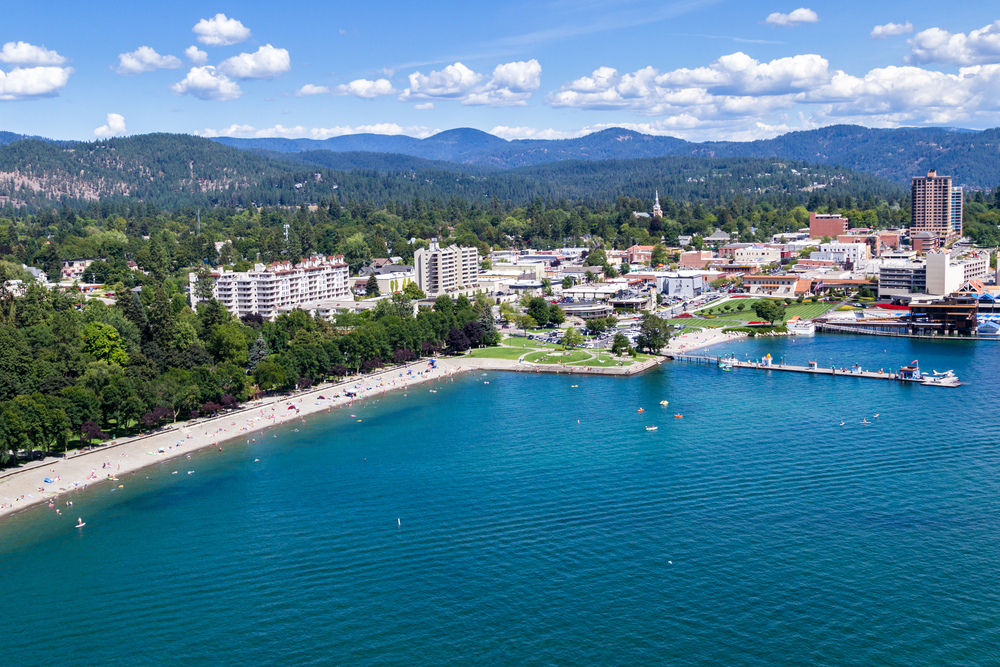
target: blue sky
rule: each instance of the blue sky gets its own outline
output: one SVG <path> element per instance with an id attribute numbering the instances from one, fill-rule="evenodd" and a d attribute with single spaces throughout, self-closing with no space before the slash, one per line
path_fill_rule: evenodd
<path id="1" fill-rule="evenodd" d="M 980 128 L 1000 126 L 1000 8 L 992 3 L 915 2 L 672 0 L 518 0 L 504 3 L 398 2 L 195 3 L 182 0 L 174 3 L 62 3 L 56 7 L 22 3 L 7 6 L 0 36 L 0 129 L 69 140 L 160 132 L 239 136 L 327 137 L 358 132 L 399 133 L 421 137 L 454 127 L 473 127 L 508 138 L 562 138 L 615 126 L 695 140 L 768 138 L 790 131 L 846 122 L 878 127 L 935 125 Z"/>

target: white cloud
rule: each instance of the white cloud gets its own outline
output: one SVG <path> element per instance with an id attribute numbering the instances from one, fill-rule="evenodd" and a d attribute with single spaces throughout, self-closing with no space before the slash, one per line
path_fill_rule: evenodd
<path id="1" fill-rule="evenodd" d="M 337 86 L 334 93 L 342 96 L 349 95 L 367 99 L 372 99 L 379 96 L 390 95 L 399 92 L 394 89 L 391 82 L 386 79 L 378 79 L 374 81 L 363 79 L 359 79 L 346 84 Z"/>
<path id="2" fill-rule="evenodd" d="M 936 27 L 918 33 L 908 42 L 912 54 L 905 59 L 910 64 L 937 63 L 949 65 L 965 66 L 1000 63 L 1000 20 L 977 30 L 973 30 L 967 35 L 963 33 L 954 34 Z"/>
<path id="3" fill-rule="evenodd" d="M 403 126 L 393 123 L 381 123 L 377 124 L 357 126 L 352 127 L 348 126 L 328 128 L 314 128 L 309 132 L 314 139 L 323 139 L 336 136 L 365 133 L 391 135 L 404 135 L 419 138 L 425 138 L 440 133 L 440 129 L 432 129 L 422 126 Z"/>
<path id="4" fill-rule="evenodd" d="M 71 68 L 49 67 L 34 67 L 30 68 L 16 68 L 6 73 L 0 70 L 0 101 L 12 101 L 53 96 L 67 84 L 69 76 L 75 70 Z"/>
<path id="5" fill-rule="evenodd" d="M 776 12 L 772 13 L 766 18 L 765 23 L 774 25 L 789 26 L 795 26 L 804 23 L 815 23 L 820 20 L 816 12 L 807 8 L 799 8 L 787 14 Z"/>
<path id="6" fill-rule="evenodd" d="M 177 95 L 189 94 L 203 100 L 211 100 L 224 101 L 238 99 L 242 94 L 238 84 L 227 78 L 224 74 L 217 72 L 214 66 L 191 67 L 185 79 L 171 86 L 171 91 Z"/>
<path id="7" fill-rule="evenodd" d="M 889 36 L 896 36 L 912 32 L 913 30 L 913 24 L 908 21 L 904 24 L 897 24 L 890 22 L 884 25 L 876 25 L 870 33 L 870 39 L 884 39 Z"/>
<path id="8" fill-rule="evenodd" d="M 224 13 L 218 13 L 213 19 L 201 19 L 191 30 L 198 35 L 197 40 L 204 44 L 214 46 L 224 46 L 236 44 L 247 40 L 252 32 L 236 19 L 228 19 Z"/>
<path id="9" fill-rule="evenodd" d="M 317 95 L 330 93 L 330 89 L 325 86 L 318 86 L 311 84 L 306 84 L 294 94 L 299 97 Z"/>
<path id="10" fill-rule="evenodd" d="M 799 127 L 812 127 L 836 122 L 891 127 L 903 125 L 943 125 L 994 126 L 1000 123 L 1000 63 L 963 67 L 954 75 L 913 66 L 877 68 L 859 76 L 831 69 L 827 60 L 813 53 L 760 62 L 740 52 L 722 57 L 706 66 L 661 72 L 651 66 L 625 75 L 610 67 L 601 67 L 590 75 L 571 81 L 546 96 L 546 103 L 557 108 L 628 111 L 638 115 L 661 117 L 650 123 L 616 123 L 648 133 L 665 133 L 686 138 L 727 138 L 744 140 L 774 135 L 796 125 L 789 116 L 800 114 Z M 558 132 L 501 126 L 496 131 L 506 138 L 557 136 Z"/>
<path id="11" fill-rule="evenodd" d="M 56 52 L 39 46 L 35 46 L 23 41 L 5 43 L 0 51 L 0 62 L 22 65 L 43 66 L 51 66 L 63 64 L 68 60 Z"/>
<path id="12" fill-rule="evenodd" d="M 123 135 L 127 132 L 125 124 L 125 120 L 122 115 L 114 113 L 108 113 L 106 119 L 106 124 L 96 128 L 93 132 L 94 136 L 100 138 L 106 138 Z"/>
<path id="13" fill-rule="evenodd" d="M 207 52 L 199 50 L 196 46 L 192 45 L 185 50 L 185 55 L 191 63 L 197 66 L 205 64 L 208 60 L 208 56 Z"/>
<path id="14" fill-rule="evenodd" d="M 400 97 L 400 101 L 409 101 L 415 99 L 460 99 L 466 95 L 481 82 L 484 76 L 473 71 L 461 63 L 457 62 L 453 65 L 449 65 L 440 71 L 432 71 L 428 76 L 417 71 L 408 76 L 410 85 Z"/>
<path id="15" fill-rule="evenodd" d="M 177 57 L 170 55 L 161 56 L 153 48 L 146 46 L 142 46 L 133 52 L 119 54 L 120 63 L 116 71 L 122 75 L 135 75 L 140 73 L 153 71 L 157 69 L 174 69 L 182 67 L 182 62 Z"/>
<path id="16" fill-rule="evenodd" d="M 540 129 L 525 127 L 496 126 L 490 130 L 490 134 L 509 140 L 522 139 L 564 139 L 577 137 L 590 132 L 578 131 L 562 131 L 551 129 Z"/>
<path id="17" fill-rule="evenodd" d="M 611 67 L 601 67 L 588 77 L 582 77 L 563 86 L 561 90 L 549 94 L 545 100 L 554 107 L 594 109 L 629 109 L 645 115 L 671 115 L 684 112 L 711 117 L 744 115 L 748 108 L 755 108 L 759 113 L 793 105 L 795 94 L 813 89 L 830 81 L 832 75 L 824 58 L 814 54 L 800 55 L 762 63 L 738 51 L 720 58 L 708 66 L 693 69 L 683 68 L 663 73 L 651 66 L 623 76 Z"/>
<path id="18" fill-rule="evenodd" d="M 392 135 L 404 135 L 423 138 L 437 133 L 441 130 L 418 126 L 412 126 L 404 127 L 394 123 L 382 123 L 373 125 L 349 126 L 340 126 L 329 128 L 314 128 L 308 129 L 302 126 L 288 128 L 278 125 L 272 128 L 259 128 L 249 125 L 239 125 L 235 124 L 220 130 L 216 130 L 208 128 L 194 132 L 197 136 L 210 137 L 243 137 L 262 138 L 273 137 L 296 138 L 309 137 L 315 139 L 324 139 L 332 137 L 365 133 Z"/>
<path id="19" fill-rule="evenodd" d="M 280 49 L 266 44 L 253 53 L 243 53 L 225 60 L 219 65 L 219 70 L 226 75 L 239 79 L 273 79 L 290 69 L 290 59 L 289 52 L 285 49 Z"/>
<path id="20" fill-rule="evenodd" d="M 432 71 L 428 76 L 416 71 L 408 76 L 410 85 L 400 96 L 400 101 L 428 100 L 459 100 L 464 105 L 523 106 L 540 84 L 541 67 L 537 60 L 519 61 L 498 65 L 488 81 L 484 75 L 475 72 L 458 61 L 440 71 Z"/>
<path id="21" fill-rule="evenodd" d="M 426 103 L 418 104 L 414 105 L 414 108 L 418 110 L 434 110 L 434 105 L 431 101 Z"/>

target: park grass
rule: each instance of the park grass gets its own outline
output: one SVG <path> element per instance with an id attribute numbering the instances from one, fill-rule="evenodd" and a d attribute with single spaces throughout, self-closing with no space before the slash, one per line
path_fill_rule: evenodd
<path id="1" fill-rule="evenodd" d="M 608 354 L 603 354 L 600 361 L 595 357 L 589 360 L 571 363 L 567 364 L 568 366 L 609 368 L 612 367 L 619 367 L 619 361 L 622 367 L 629 366 L 636 362 L 629 358 L 619 359 Z"/>
<path id="2" fill-rule="evenodd" d="M 727 318 L 744 322 L 760 320 L 753 310 L 753 304 L 764 299 L 745 299 L 741 302 L 746 304 L 745 309 L 741 311 L 724 311 L 719 308 L 713 308 L 695 312 L 696 316 L 709 314 L 715 316 Z M 832 304 L 821 302 L 814 303 L 808 302 L 798 303 L 794 302 L 786 307 L 785 320 L 797 315 L 802 319 L 811 319 L 817 317 L 830 310 Z M 738 324 L 727 326 L 738 326 Z"/>
<path id="3" fill-rule="evenodd" d="M 670 324 L 678 324 L 687 327 L 718 328 L 722 327 L 741 326 L 746 322 L 737 320 L 686 318 L 671 318 L 666 321 Z"/>
<path id="4" fill-rule="evenodd" d="M 559 345 L 544 343 L 517 336 L 519 337 L 509 337 L 503 340 L 502 342 L 504 346 L 525 350 L 552 349 L 556 349 Z"/>
<path id="5" fill-rule="evenodd" d="M 519 359 L 521 355 L 525 354 L 526 350 L 524 348 L 502 347 L 490 347 L 472 350 L 467 356 L 473 358 L 500 359 L 507 359 L 514 360 Z"/>
<path id="6" fill-rule="evenodd" d="M 573 350 L 564 355 L 549 357 L 547 351 L 541 351 L 529 354 L 524 360 L 529 362 L 540 364 L 572 364 L 572 363 L 586 360 L 591 357 L 590 353 L 580 350 Z"/>

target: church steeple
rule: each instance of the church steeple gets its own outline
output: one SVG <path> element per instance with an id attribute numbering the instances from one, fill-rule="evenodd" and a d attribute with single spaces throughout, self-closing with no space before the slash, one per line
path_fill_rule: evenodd
<path id="1" fill-rule="evenodd" d="M 653 210 L 653 216 L 656 218 L 662 218 L 662 210 L 660 206 L 658 195 L 658 188 L 655 192 L 655 198 Z"/>

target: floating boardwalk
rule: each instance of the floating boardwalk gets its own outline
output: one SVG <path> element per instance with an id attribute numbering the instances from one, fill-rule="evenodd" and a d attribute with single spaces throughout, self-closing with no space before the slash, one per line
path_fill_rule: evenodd
<path id="1" fill-rule="evenodd" d="M 847 369 L 808 367 L 780 364 L 768 364 L 746 361 L 741 361 L 731 358 L 702 355 L 670 355 L 667 359 L 683 362 L 720 365 L 727 364 L 734 369 L 740 368 L 745 369 L 802 373 L 816 375 L 884 380 L 906 383 L 922 384 L 926 386 L 956 387 L 963 384 L 953 377 L 934 380 L 933 376 L 919 375 L 915 377 L 902 376 L 896 372 L 877 372 Z"/>

